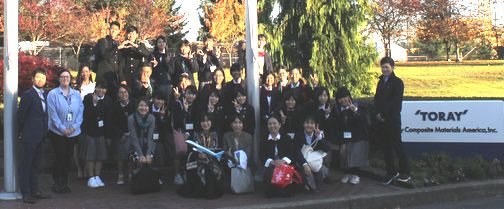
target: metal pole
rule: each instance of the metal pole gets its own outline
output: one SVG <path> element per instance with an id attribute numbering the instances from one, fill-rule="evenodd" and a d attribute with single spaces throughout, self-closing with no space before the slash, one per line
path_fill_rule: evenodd
<path id="1" fill-rule="evenodd" d="M 255 122 L 256 120 L 253 143 L 253 147 L 254 161 L 257 167 L 257 168 L 261 168 L 259 160 L 259 147 L 261 138 L 260 135 L 260 108 L 259 85 L 259 75 L 257 59 L 258 53 L 258 37 L 257 14 L 257 0 L 245 0 L 246 7 L 245 11 L 246 19 L 246 56 L 247 70 L 246 75 L 248 100 L 250 104 L 254 108 L 255 112 Z M 260 172 L 256 172 L 256 180 L 261 180 Z"/>
<path id="2" fill-rule="evenodd" d="M 4 96 L 4 187 L 5 187 L 0 195 L 0 199 L 7 200 L 19 199 L 20 197 L 19 193 L 17 193 L 17 182 L 15 148 L 15 140 L 17 137 L 16 125 L 17 101 L 18 75 L 18 0 L 10 0 L 8 1 L 4 1 L 4 24 L 5 28 L 4 37 Z"/>

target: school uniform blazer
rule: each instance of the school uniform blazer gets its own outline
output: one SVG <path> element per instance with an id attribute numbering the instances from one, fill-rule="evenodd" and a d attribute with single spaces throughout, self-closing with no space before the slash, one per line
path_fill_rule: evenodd
<path id="1" fill-rule="evenodd" d="M 155 51 L 149 55 L 148 61 L 156 60 L 159 63 L 153 68 L 152 77 L 159 85 L 168 85 L 172 84 L 177 85 L 176 80 L 172 79 L 174 77 L 172 77 L 174 73 L 173 68 L 170 67 L 170 63 L 172 60 L 168 55 L 167 53 L 160 53 L 159 51 Z"/>
<path id="2" fill-rule="evenodd" d="M 180 98 L 179 100 L 173 102 L 172 111 L 173 129 L 176 130 L 183 131 L 181 132 L 186 132 L 186 124 L 191 123 L 193 124 L 193 128 L 195 128 L 197 124 L 195 119 L 198 118 L 198 112 L 197 114 L 198 109 L 194 103 L 193 104 L 189 106 L 188 111 L 185 110 L 183 106 L 183 100 L 182 102 Z"/>
<path id="3" fill-rule="evenodd" d="M 262 121 L 266 121 L 273 113 L 278 111 L 280 106 L 281 101 L 281 97 L 280 93 L 277 88 L 273 87 L 271 91 L 265 90 L 267 89 L 263 86 L 260 90 L 260 107 L 261 119 Z M 269 104 L 268 101 L 268 96 L 272 97 L 271 98 L 271 102 Z"/>
<path id="4" fill-rule="evenodd" d="M 81 131 L 86 135 L 94 137 L 104 136 L 106 131 L 105 124 L 110 123 L 109 118 L 109 113 L 108 112 L 112 103 L 110 98 L 106 96 L 102 99 L 98 101 L 96 106 L 94 106 L 93 101 L 93 92 L 84 97 L 84 104 L 83 121 L 81 125 Z M 104 123 L 102 127 L 99 127 L 99 122 L 101 119 Z"/>
<path id="5" fill-rule="evenodd" d="M 120 82 L 125 81 L 131 86 L 130 82 L 132 82 L 134 78 L 138 77 L 141 64 L 147 62 L 147 58 L 150 53 L 144 43 L 138 43 L 138 48 L 130 47 L 132 48 L 126 48 L 119 50 L 119 78 Z"/>
<path id="6" fill-rule="evenodd" d="M 110 138 L 115 139 L 119 139 L 124 135 L 122 134 L 127 133 L 129 132 L 128 127 L 128 117 L 134 113 L 135 113 L 136 109 L 135 108 L 135 103 L 131 100 L 126 106 L 122 107 L 119 101 L 116 101 L 111 107 L 109 112 L 110 116 L 110 122 L 108 127 L 110 128 Z"/>
<path id="7" fill-rule="evenodd" d="M 230 107 L 227 111 L 226 118 L 233 118 L 234 115 L 240 115 L 244 117 L 245 119 L 243 122 L 243 130 L 247 132 L 252 135 L 254 134 L 255 126 L 255 111 L 253 107 L 246 102 L 245 102 L 240 111 L 238 113 L 234 107 Z M 228 120 L 228 124 L 229 124 L 233 121 Z"/>
<path id="8" fill-rule="evenodd" d="M 48 123 L 47 104 L 46 107 L 46 111 L 43 110 L 42 101 L 37 92 L 33 87 L 28 90 L 24 92 L 21 98 L 18 110 L 18 128 L 22 138 L 23 142 L 31 142 L 38 143 L 43 141 L 47 133 L 48 129 Z M 46 95 L 43 96 L 46 97 Z"/>
<path id="9" fill-rule="evenodd" d="M 278 153 L 277 157 L 284 160 L 288 164 L 295 163 L 295 158 L 296 154 L 295 153 L 293 140 L 288 136 L 284 134 L 280 134 L 280 140 L 276 140 L 278 141 L 268 139 L 269 133 L 265 138 L 261 139 L 260 154 L 262 162 L 265 167 L 269 167 L 270 160 L 275 160 L 275 147 L 277 147 Z"/>
<path id="10" fill-rule="evenodd" d="M 237 151 L 236 147 L 238 147 L 238 151 L 239 150 L 243 150 L 247 155 L 247 158 L 249 162 L 253 162 L 252 147 L 252 136 L 246 132 L 243 131 L 238 139 L 238 146 L 237 146 L 235 141 L 234 138 L 234 132 L 230 131 L 230 132 L 225 133 L 223 137 L 223 149 L 227 151 L 229 148 L 234 154 L 234 151 Z"/>
<path id="11" fill-rule="evenodd" d="M 362 107 L 358 107 L 357 111 L 355 112 L 349 109 L 342 111 L 340 106 L 338 106 L 335 111 L 335 119 L 336 123 L 335 124 L 336 130 L 335 134 L 338 144 L 349 142 L 354 142 L 362 140 L 369 140 L 369 134 L 367 126 L 368 122 L 368 114 L 366 110 Z M 344 132 L 346 131 L 351 132 L 352 137 L 349 139 L 344 139 Z"/>
<path id="12" fill-rule="evenodd" d="M 300 131 L 295 134 L 294 140 L 294 144 L 296 157 L 296 161 L 301 165 L 302 165 L 307 162 L 306 161 L 301 151 L 303 145 L 307 145 L 308 143 L 306 140 L 305 132 L 304 131 Z M 321 150 L 325 152 L 329 152 L 331 149 L 330 145 L 327 140 L 324 139 L 324 137 L 320 138 L 320 136 L 315 136 L 314 134 L 314 139 L 312 139 L 312 144 L 316 138 L 318 141 L 315 146 L 313 146 L 314 151 Z"/>
<path id="13" fill-rule="evenodd" d="M 217 58 L 216 53 L 217 48 L 213 47 L 215 48 L 211 51 L 207 51 L 204 47 L 203 52 L 207 54 L 206 61 L 207 62 L 203 63 L 203 57 L 201 56 L 200 55 L 197 59 L 199 64 L 198 79 L 200 82 L 204 82 L 211 81 L 212 79 L 212 75 L 211 66 L 215 66 L 216 68 L 220 68 L 224 65 L 220 58 Z"/>
<path id="14" fill-rule="evenodd" d="M 171 59 L 168 65 L 170 69 L 169 72 L 172 73 L 172 76 L 174 84 L 178 84 L 179 83 L 181 79 L 180 78 L 183 73 L 187 73 L 188 75 L 194 86 L 195 82 L 193 74 L 194 73 L 198 72 L 200 69 L 197 60 L 194 58 L 190 59 L 186 59 L 179 54 L 178 54 L 173 58 Z"/>
<path id="15" fill-rule="evenodd" d="M 397 125 L 401 125 L 401 114 L 402 104 L 404 89 L 404 84 L 402 80 L 395 75 L 393 72 L 389 77 L 388 81 L 386 83 L 383 75 L 379 77 L 379 81 L 376 90 L 374 101 L 375 108 L 376 114 L 380 114 L 385 119 L 385 123 L 392 123 Z"/>

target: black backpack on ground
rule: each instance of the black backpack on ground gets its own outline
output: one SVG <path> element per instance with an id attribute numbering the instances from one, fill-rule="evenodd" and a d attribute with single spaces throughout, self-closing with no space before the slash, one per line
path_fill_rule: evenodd
<path id="1" fill-rule="evenodd" d="M 143 194 L 150 193 L 159 192 L 161 188 L 159 181 L 160 174 L 158 169 L 154 168 L 151 166 L 143 166 L 134 170 L 132 176 L 130 184 L 131 184 L 131 190 L 132 194 Z"/>

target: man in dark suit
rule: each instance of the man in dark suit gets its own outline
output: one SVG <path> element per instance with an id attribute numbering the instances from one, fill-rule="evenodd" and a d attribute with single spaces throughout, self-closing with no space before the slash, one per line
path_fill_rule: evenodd
<path id="1" fill-rule="evenodd" d="M 20 171 L 20 181 L 21 191 L 23 198 L 23 202 L 32 204 L 35 203 L 35 199 L 41 199 L 50 198 L 50 196 L 40 191 L 38 186 L 37 165 L 37 159 L 40 159 L 42 144 L 46 135 L 48 127 L 48 118 L 46 104 L 46 96 L 44 93 L 44 88 L 46 81 L 46 70 L 40 67 L 33 69 L 32 76 L 33 87 L 26 91 L 21 97 L 21 98 L 18 110 L 18 117 L 20 138 L 22 141 L 22 162 L 19 167 Z"/>
<path id="2" fill-rule="evenodd" d="M 377 134 L 383 144 L 387 174 L 384 181 L 385 184 L 389 184 L 396 180 L 403 182 L 407 182 L 411 179 L 408 159 L 402 145 L 401 132 L 401 113 L 404 88 L 403 81 L 395 75 L 394 70 L 395 63 L 393 59 L 389 57 L 383 57 L 380 62 L 382 74 L 379 79 L 374 99 L 374 103 L 376 111 L 376 117 L 377 124 L 376 128 Z M 399 163 L 399 171 L 396 169 L 394 156 L 397 156 Z"/>

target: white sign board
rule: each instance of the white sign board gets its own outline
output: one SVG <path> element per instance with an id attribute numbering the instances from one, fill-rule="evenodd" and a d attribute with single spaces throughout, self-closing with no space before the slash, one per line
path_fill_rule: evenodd
<path id="1" fill-rule="evenodd" d="M 402 123 L 402 138 L 403 142 L 446 142 L 469 143 L 504 143 L 504 101 L 494 100 L 478 101 L 480 100 L 468 101 L 407 101 L 403 102 L 401 115 Z"/>

